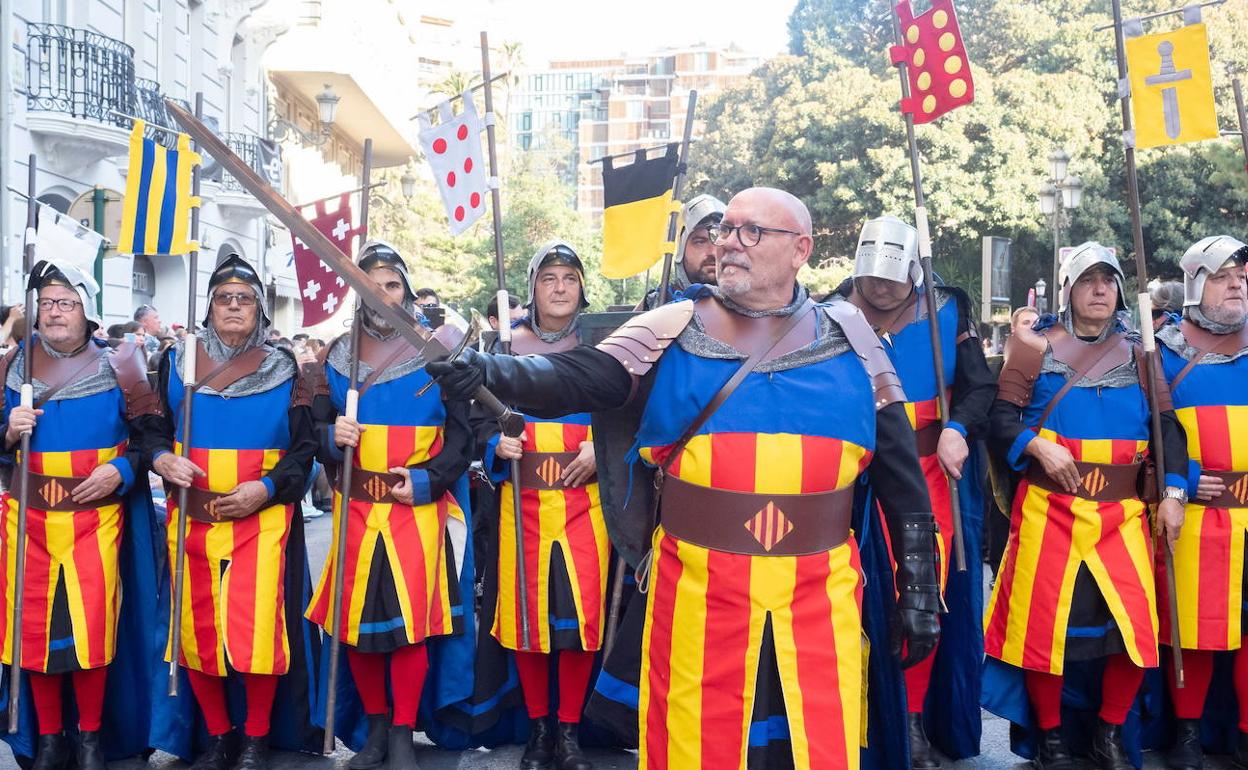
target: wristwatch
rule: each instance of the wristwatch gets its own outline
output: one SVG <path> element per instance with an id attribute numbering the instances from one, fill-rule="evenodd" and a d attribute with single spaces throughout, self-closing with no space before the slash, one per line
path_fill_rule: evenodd
<path id="1" fill-rule="evenodd" d="M 1188 501 L 1188 494 L 1185 488 L 1174 486 L 1167 486 L 1164 490 L 1163 495 L 1163 499 L 1172 499 L 1176 500 L 1182 505 L 1186 505 Z"/>

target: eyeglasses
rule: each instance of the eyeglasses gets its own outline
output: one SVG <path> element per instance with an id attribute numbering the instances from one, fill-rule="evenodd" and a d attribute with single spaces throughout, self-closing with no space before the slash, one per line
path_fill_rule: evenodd
<path id="1" fill-rule="evenodd" d="M 779 228 L 764 227 L 751 223 L 737 226 L 719 223 L 710 225 L 707 229 L 708 234 L 713 243 L 718 246 L 725 246 L 735 232 L 739 244 L 744 248 L 750 248 L 758 245 L 765 233 L 779 233 L 797 236 L 803 235 L 796 231 Z"/>
<path id="2" fill-rule="evenodd" d="M 235 300 L 240 307 L 250 307 L 256 303 L 256 298 L 254 294 L 244 293 L 219 292 L 213 295 L 212 300 L 213 304 L 219 307 L 229 307 Z"/>
<path id="3" fill-rule="evenodd" d="M 58 299 L 42 298 L 38 300 L 38 309 L 42 311 L 50 311 L 54 306 L 63 313 L 67 313 L 72 312 L 75 308 L 84 305 L 80 301 L 69 299 Z"/>

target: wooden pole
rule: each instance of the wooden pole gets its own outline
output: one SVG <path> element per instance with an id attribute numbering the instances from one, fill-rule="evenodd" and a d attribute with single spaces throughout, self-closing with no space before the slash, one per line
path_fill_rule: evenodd
<path id="1" fill-rule="evenodd" d="M 1128 198 L 1135 256 L 1137 288 L 1146 371 L 1139 373 L 1142 386 L 1145 376 L 1148 382 L 1153 461 L 1155 465 L 1158 500 L 1163 499 L 1166 473 L 1162 434 L 1161 411 L 1156 386 L 1160 366 L 1151 319 L 1151 298 L 1147 288 L 1148 280 L 1134 142 L 1125 140 L 1124 145 Z M 1119 81 L 1124 82 L 1128 78 L 1121 5 L 1121 0 L 1112 0 L 1116 61 Z M 1179 618 L 1173 556 L 1166 543 L 1162 542 L 1157 546 L 1163 550 L 1170 618 Z M 1175 622 L 1171 624 L 1171 641 L 1176 687 L 1183 688 L 1184 680 L 1179 624 Z M 1121 114 L 1124 136 L 1132 136 L 1133 127 L 1130 100 L 1129 94 L 1120 99 Z"/>
<path id="2" fill-rule="evenodd" d="M 939 410 L 940 425 L 943 431 L 949 420 L 949 397 L 944 369 L 942 340 L 936 303 L 931 241 L 922 180 L 921 161 L 917 144 L 912 113 L 902 112 L 905 123 L 915 206 L 915 221 L 919 242 L 919 253 L 924 285 Z M 951 514 L 953 528 L 952 547 L 955 567 L 959 572 L 966 571 L 966 558 L 957 481 L 945 472 L 945 477 L 949 487 Z M 910 96 L 907 66 L 904 61 L 897 64 L 903 100 L 908 100 Z M 901 31 L 895 10 L 890 8 L 896 43 L 902 44 Z"/>
<path id="3" fill-rule="evenodd" d="M 196 386 L 198 342 L 196 332 L 196 314 L 198 271 L 198 243 L 200 224 L 200 207 L 191 208 L 190 238 L 196 248 L 188 253 L 188 317 L 183 347 L 184 373 L 180 457 L 189 458 L 192 439 L 192 422 L 193 400 Z M 181 651 L 182 613 L 184 597 L 188 487 L 178 487 L 178 501 L 177 530 L 173 578 L 174 588 L 170 656 L 167 689 L 169 697 L 178 696 L 178 670 Z M 199 197 L 201 184 L 201 168 L 197 165 L 192 168 L 192 196 Z M 197 92 L 195 98 L 195 117 L 203 118 L 203 93 Z M 198 143 L 193 143 L 193 149 L 198 149 Z"/>
<path id="4" fill-rule="evenodd" d="M 9 635 L 12 647 L 9 687 L 8 731 L 12 735 L 18 731 L 20 718 L 22 647 L 22 630 L 24 612 L 25 558 L 30 487 L 30 457 L 31 431 L 25 431 L 20 438 L 20 456 L 18 488 L 18 501 L 14 590 Z M 33 329 L 37 319 L 37 290 L 29 284 L 26 290 L 22 381 L 20 405 L 33 408 L 33 368 L 32 361 Z M 27 223 L 24 248 L 24 272 L 29 278 L 35 262 L 37 215 L 37 156 L 32 153 L 28 157 Z"/>
<path id="5" fill-rule="evenodd" d="M 678 166 L 673 185 L 673 201 L 679 201 L 682 194 L 688 150 L 690 143 L 698 94 L 696 90 L 690 90 L 682 141 L 680 148 Z M 669 217 L 667 243 L 672 245 L 672 250 L 665 252 L 658 298 L 658 307 L 666 304 L 669 297 L 670 282 L 678 223 L 678 212 L 672 211 Z"/>
<path id="6" fill-rule="evenodd" d="M 1239 134 L 1243 149 L 1245 161 L 1245 171 L 1248 172 L 1248 112 L 1246 110 L 1241 78 L 1236 76 L 1232 81 L 1233 90 L 1239 126 Z"/>
<path id="7" fill-rule="evenodd" d="M 347 557 L 347 540 L 351 485 L 356 448 L 348 445 L 344 449 L 340 473 L 338 518 L 335 530 L 336 551 L 333 572 L 333 586 L 330 615 L 334 621 L 331 635 L 323 747 L 323 754 L 331 754 L 335 748 L 335 724 L 336 696 L 343 625 L 341 607 L 344 592 L 345 564 Z M 349 337 L 349 378 L 343 414 L 354 421 L 358 414 L 359 353 L 362 323 L 361 304 L 357 297 Z M 360 211 L 361 232 L 360 246 L 367 242 L 373 140 L 367 137 L 364 142 Z"/>

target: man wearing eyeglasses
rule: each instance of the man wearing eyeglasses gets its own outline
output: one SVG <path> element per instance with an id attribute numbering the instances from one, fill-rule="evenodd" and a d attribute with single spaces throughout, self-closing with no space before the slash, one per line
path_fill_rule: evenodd
<path id="1" fill-rule="evenodd" d="M 725 208 L 722 202 L 710 195 L 704 194 L 695 197 L 683 206 L 680 217 L 681 227 L 672 272 L 673 281 L 668 299 L 675 299 L 693 284 L 716 285 L 716 248 L 709 234 L 709 228 L 721 220 Z M 660 290 L 656 287 L 647 293 L 640 309 L 652 310 L 658 303 Z"/>
<path id="2" fill-rule="evenodd" d="M 982 591 L 979 579 L 948 582 L 954 532 L 949 479 L 959 484 L 963 510 L 968 521 L 962 532 L 979 532 L 976 502 L 983 500 L 976 472 L 964 477 L 970 441 L 986 433 L 988 413 L 996 394 L 996 381 L 986 362 L 971 314 L 969 297 L 961 290 L 946 286 L 925 287 L 918 255 L 918 231 L 892 215 L 866 221 L 860 233 L 852 276 L 833 293 L 857 307 L 875 330 L 898 373 L 906 395 L 906 409 L 915 432 L 918 452 L 939 530 L 941 587 L 958 593 L 946 599 L 955 622 L 977 630 L 982 611 Z M 983 651 L 982 639 L 960 640 L 903 672 L 906 694 L 906 719 L 912 769 L 927 770 L 942 767 L 923 726 L 925 710 L 949 729 L 939 731 L 947 754 L 974 754 L 976 741 L 961 738 L 979 731 L 978 692 L 964 688 L 937 687 L 925 709 L 935 661 L 941 659 L 942 681 L 977 681 Z M 949 421 L 943 429 L 941 423 L 926 291 L 935 292 L 944 380 L 949 391 Z M 967 549 L 967 560 L 975 564 L 978 549 Z M 898 713 L 881 721 L 894 722 L 902 717 Z"/>
<path id="3" fill-rule="evenodd" d="M 875 334 L 852 305 L 815 305 L 796 278 L 814 248 L 810 215 L 801 201 L 781 190 L 757 187 L 737 194 L 710 233 L 716 244 L 718 286 L 641 315 L 599 344 L 553 355 L 512 358 L 475 354 L 429 367 L 452 397 L 465 397 L 483 383 L 503 399 L 541 417 L 620 407 L 640 397 L 637 451 L 646 465 L 661 470 L 653 482 L 636 484 L 626 515 L 643 522 L 650 518 L 645 489 L 659 490 L 659 528 L 635 538 L 625 525 L 614 530 L 616 545 L 640 570 L 646 598 L 638 718 L 641 768 L 740 768 L 790 763 L 798 768 L 858 768 L 863 666 L 860 560 L 849 526 L 855 482 L 866 472 L 879 491 L 898 567 L 897 653 L 906 642 L 906 665 L 926 658 L 939 636 L 934 520 L 897 377 Z"/>
<path id="4" fill-rule="evenodd" d="M 304 493 L 317 444 L 311 411 L 310 383 L 302 376 L 292 353 L 265 342 L 271 324 L 263 306 L 263 285 L 253 268 L 235 253 L 220 263 L 209 279 L 209 310 L 197 346 L 189 458 L 180 457 L 188 342 L 178 342 L 161 360 L 158 381 L 166 416 L 165 433 L 153 465 L 170 486 L 168 541 L 171 565 L 177 537 L 179 487 L 188 487 L 184 592 L 181 650 L 168 650 L 184 669 L 211 739 L 194 766 L 195 770 L 265 770 L 271 714 L 281 675 L 307 678 L 313 664 L 304 655 L 311 647 L 302 618 L 304 596 L 297 588 L 308 582 L 301 516 L 293 514 Z M 226 703 L 225 678 L 236 672 L 245 690 L 246 716 L 241 745 Z M 308 723 L 307 683 L 291 683 L 283 701 L 289 724 Z"/>
<path id="5" fill-rule="evenodd" d="M 146 454 L 154 435 L 161 431 L 159 404 L 146 378 L 146 358 L 134 343 L 123 343 L 114 351 L 91 334 L 100 324 L 94 305 L 98 287 L 90 276 L 72 266 L 39 262 L 29 280 L 39 290 L 32 362 L 33 406 L 19 406 L 26 352 L 23 345 L 10 351 L 0 364 L 4 387 L 3 462 L 16 463 L 22 434 L 30 431 L 29 482 L 21 629 L 21 666 L 30 685 L 38 732 L 34 769 L 60 770 L 75 760 L 62 723 L 62 699 L 67 683 L 78 708 L 76 762 L 80 770 L 105 770 L 104 744 L 115 756 L 132 755 L 147 748 L 147 710 L 134 701 L 134 694 L 147 689 L 146 632 L 155 618 L 153 598 L 158 584 L 151 533 L 151 496 L 145 477 Z M 3 494 L 3 547 L 0 574 L 12 581 L 17 555 L 17 520 L 19 504 L 15 491 Z M 0 620 L 4 663 L 11 666 L 14 641 L 9 602 L 14 589 L 9 583 Z M 124 713 L 125 719 L 104 721 L 105 713 Z M 110 695 L 106 712 L 106 682 Z"/>

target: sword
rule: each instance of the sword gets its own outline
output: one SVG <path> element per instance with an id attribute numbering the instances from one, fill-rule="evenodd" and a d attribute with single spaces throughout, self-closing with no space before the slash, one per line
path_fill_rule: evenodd
<path id="1" fill-rule="evenodd" d="M 1175 67 L 1173 55 L 1174 44 L 1167 40 L 1158 44 L 1158 52 L 1161 58 L 1160 73 L 1146 77 L 1145 84 L 1151 86 L 1164 86 L 1161 91 L 1165 129 L 1170 139 L 1177 139 L 1181 132 L 1181 118 L 1179 109 L 1177 83 L 1192 79 L 1192 73 L 1190 69 L 1179 71 Z"/>
<path id="2" fill-rule="evenodd" d="M 177 124 L 200 144 L 200 149 L 208 152 L 276 218 L 306 245 L 355 291 L 360 300 L 394 328 L 429 362 L 447 359 L 450 351 L 444 343 L 398 304 L 385 295 L 366 274 L 329 239 L 321 233 L 200 120 L 172 100 L 166 99 L 165 105 Z M 484 387 L 478 387 L 473 398 L 495 418 L 505 430 L 523 431 L 524 420 Z"/>

